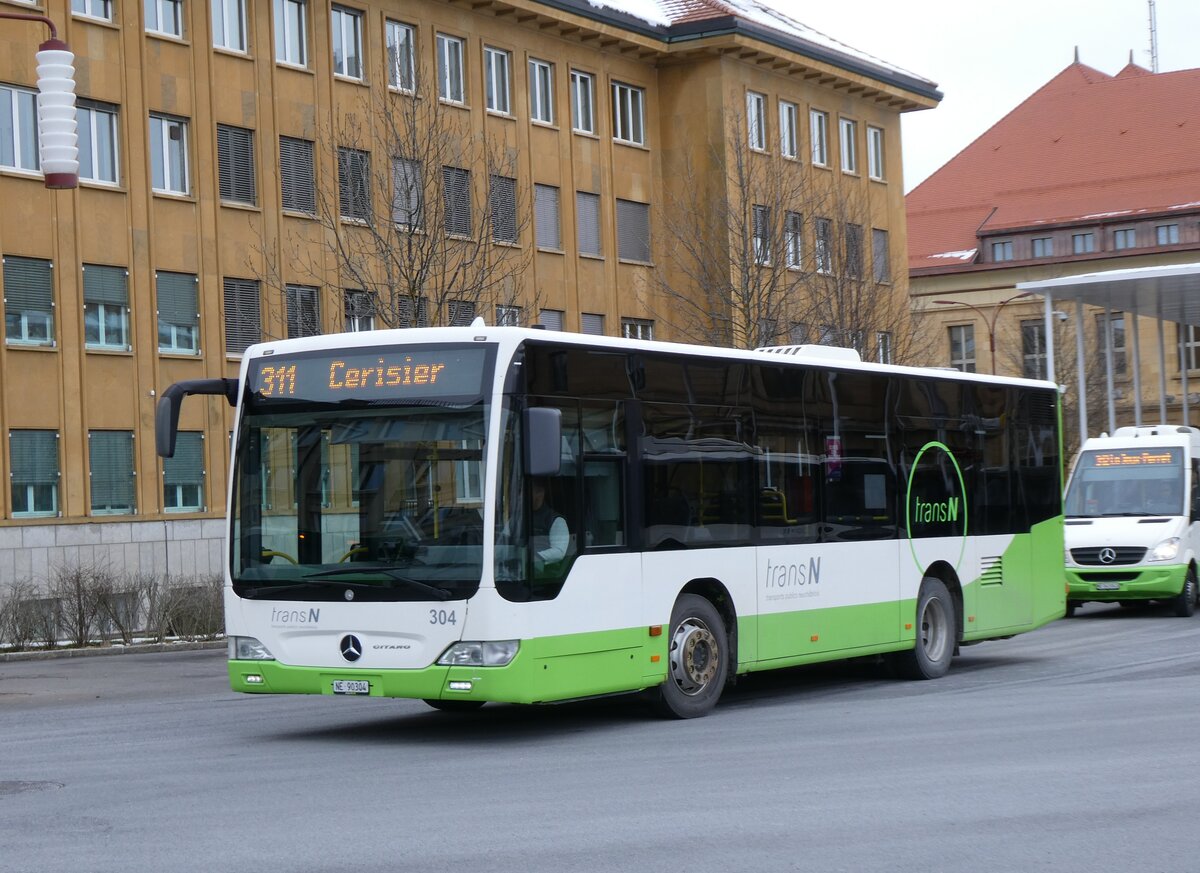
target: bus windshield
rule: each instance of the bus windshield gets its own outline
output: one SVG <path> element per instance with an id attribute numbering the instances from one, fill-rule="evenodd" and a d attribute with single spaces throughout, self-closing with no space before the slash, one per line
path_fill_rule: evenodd
<path id="1" fill-rule="evenodd" d="M 302 600 L 455 600 L 469 597 L 478 589 L 482 567 L 484 463 L 488 406 L 483 388 L 490 365 L 479 348 L 459 353 L 439 351 L 436 357 L 476 369 L 466 382 L 446 383 L 452 392 L 441 396 L 426 384 L 412 401 L 399 391 L 330 396 L 330 386 L 338 380 L 371 381 L 351 357 L 327 354 L 294 367 L 287 360 L 256 364 L 249 376 L 239 436 L 232 519 L 231 574 L 235 593 L 246 598 Z M 315 388 L 304 388 L 306 369 L 322 376 Z"/>
<path id="2" fill-rule="evenodd" d="M 1184 513 L 1183 498 L 1184 472 L 1181 448 L 1155 448 L 1151 449 L 1105 450 L 1091 450 L 1081 453 L 1066 495 L 1066 516 L 1071 517 L 1113 517 L 1155 515 L 1178 516 Z"/>

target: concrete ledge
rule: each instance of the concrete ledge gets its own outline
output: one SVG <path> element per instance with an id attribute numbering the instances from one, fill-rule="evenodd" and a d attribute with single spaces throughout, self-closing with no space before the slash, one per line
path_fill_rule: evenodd
<path id="1" fill-rule="evenodd" d="M 121 645 L 81 648 L 65 648 L 46 651 L 10 652 L 0 654 L 0 663 L 16 661 L 51 660 L 66 658 L 81 657 L 192 651 L 224 648 L 228 645 L 225 639 L 209 641 Z"/>

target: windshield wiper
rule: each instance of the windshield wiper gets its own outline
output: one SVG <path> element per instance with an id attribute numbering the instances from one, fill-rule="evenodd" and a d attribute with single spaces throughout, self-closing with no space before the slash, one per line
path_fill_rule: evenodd
<path id="1" fill-rule="evenodd" d="M 453 592 L 409 577 L 390 567 L 378 565 L 360 565 L 328 569 L 304 575 L 302 578 L 306 580 L 335 582 L 335 577 L 367 572 L 380 572 L 395 581 L 403 583 L 412 589 L 426 593 L 439 600 L 448 600 L 453 596 Z M 361 582 L 337 581 L 335 584 L 362 589 L 378 589 L 374 584 Z"/>

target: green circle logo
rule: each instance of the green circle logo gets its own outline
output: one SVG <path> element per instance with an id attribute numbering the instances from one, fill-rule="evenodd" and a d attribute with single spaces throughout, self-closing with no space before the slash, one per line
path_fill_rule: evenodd
<path id="1" fill-rule="evenodd" d="M 911 465 L 907 484 L 905 522 L 911 551 L 919 572 L 923 572 L 933 561 L 946 558 L 945 554 L 930 547 L 917 548 L 920 540 L 958 536 L 960 540 L 958 554 L 953 567 L 958 570 L 965 552 L 968 530 L 967 506 L 965 483 L 960 466 L 950 449 L 939 441 L 929 441 L 921 448 Z M 927 553 L 924 559 L 918 551 Z"/>

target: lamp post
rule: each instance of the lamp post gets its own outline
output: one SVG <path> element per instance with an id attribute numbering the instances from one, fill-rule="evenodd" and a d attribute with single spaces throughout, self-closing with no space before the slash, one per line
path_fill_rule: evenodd
<path id="1" fill-rule="evenodd" d="M 0 11 L 0 19 L 22 20 L 45 24 L 50 32 L 50 38 L 41 44 L 36 54 L 38 78 L 38 127 L 40 163 L 46 189 L 70 189 L 78 186 L 78 154 L 75 103 L 74 56 L 64 41 L 58 39 L 56 27 L 49 18 L 39 15 Z"/>
<path id="2" fill-rule="evenodd" d="M 997 304 L 991 304 L 992 311 L 990 316 L 979 307 L 973 304 L 962 301 L 950 300 L 939 300 L 933 301 L 936 305 L 959 306 L 968 308 L 979 314 L 987 327 L 992 374 L 996 375 L 995 354 L 995 335 L 997 319 L 1001 310 L 1008 304 L 1017 300 L 1031 296 L 1033 292 L 1025 291 L 1003 300 Z"/>

